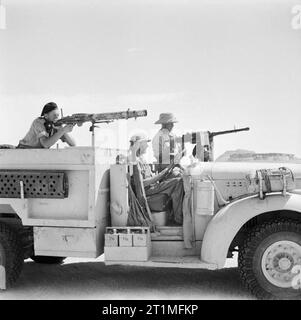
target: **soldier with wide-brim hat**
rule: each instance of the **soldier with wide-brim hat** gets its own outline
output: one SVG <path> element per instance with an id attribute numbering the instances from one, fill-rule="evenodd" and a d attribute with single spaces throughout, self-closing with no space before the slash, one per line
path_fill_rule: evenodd
<path id="1" fill-rule="evenodd" d="M 174 124 L 178 122 L 174 114 L 172 113 L 161 113 L 158 120 L 154 124 L 161 124 L 161 128 L 158 132 L 154 137 L 152 141 L 153 154 L 156 159 L 159 166 L 159 171 L 163 170 L 167 166 L 171 163 L 174 159 L 175 154 L 179 153 L 181 149 L 180 145 L 177 141 L 176 137 L 172 131 L 174 126 Z"/>
<path id="2" fill-rule="evenodd" d="M 159 120 L 156 121 L 155 124 L 163 124 L 172 123 L 176 123 L 178 122 L 176 118 L 173 113 L 161 113 L 159 117 Z"/>

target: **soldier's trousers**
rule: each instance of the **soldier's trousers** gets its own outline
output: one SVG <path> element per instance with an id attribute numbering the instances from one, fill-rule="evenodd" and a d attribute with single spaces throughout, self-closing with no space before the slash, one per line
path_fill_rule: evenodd
<path id="1" fill-rule="evenodd" d="M 178 177 L 179 178 L 174 178 L 166 180 L 163 181 L 149 188 L 146 188 L 145 192 L 147 197 L 157 194 L 165 194 L 171 198 L 172 204 L 172 214 L 173 220 L 179 224 L 183 224 L 183 210 L 182 210 L 184 194 L 184 189 L 183 182 L 182 178 Z"/>

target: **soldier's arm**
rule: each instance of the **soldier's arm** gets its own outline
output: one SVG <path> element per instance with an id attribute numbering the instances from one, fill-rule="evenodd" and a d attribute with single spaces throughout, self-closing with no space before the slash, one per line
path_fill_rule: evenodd
<path id="1" fill-rule="evenodd" d="M 144 186 L 148 186 L 152 184 L 156 183 L 162 180 L 169 171 L 173 165 L 174 164 L 170 164 L 168 167 L 163 170 L 158 174 L 153 177 L 144 179 L 143 182 Z"/>
<path id="2" fill-rule="evenodd" d="M 55 134 L 50 137 L 48 137 L 44 136 L 40 138 L 40 141 L 43 147 L 45 148 L 49 148 L 52 146 L 67 133 L 72 131 L 73 127 L 72 125 L 66 125 L 65 127 L 58 129 L 58 130 Z"/>
<path id="3" fill-rule="evenodd" d="M 65 133 L 61 139 L 62 141 L 67 143 L 69 146 L 74 147 L 76 146 L 76 142 L 74 138 L 67 133 Z"/>
<path id="4" fill-rule="evenodd" d="M 144 187 L 146 187 L 159 181 L 158 176 L 160 175 L 156 175 L 156 176 L 149 178 L 143 179 L 143 183 Z"/>

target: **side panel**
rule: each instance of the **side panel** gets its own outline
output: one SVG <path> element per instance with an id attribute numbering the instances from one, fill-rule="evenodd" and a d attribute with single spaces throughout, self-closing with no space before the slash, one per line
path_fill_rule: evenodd
<path id="1" fill-rule="evenodd" d="M 4 198 L 0 198 L 0 211 L 6 213 L 16 213 L 22 220 L 23 225 L 32 226 L 46 226 L 69 227 L 95 227 L 94 204 L 94 187 L 93 183 L 94 179 L 94 166 L 82 166 L 79 168 L 74 168 L 75 166 L 68 165 L 68 166 L 53 165 L 52 169 L 64 170 L 67 174 L 69 182 L 69 194 L 67 198 L 63 199 L 38 199 Z M 46 170 L 49 169 L 50 165 Z"/>
<path id="2" fill-rule="evenodd" d="M 34 251 L 35 255 L 49 256 L 78 257 L 89 257 L 94 258 L 98 256 L 97 252 L 96 243 L 96 228 L 67 228 L 45 227 L 34 227 Z"/>
<path id="3" fill-rule="evenodd" d="M 299 212 L 301 213 L 301 196 L 297 194 L 289 194 L 285 197 L 279 194 L 268 195 L 265 200 L 260 200 L 257 196 L 253 196 L 239 200 L 228 205 L 219 211 L 210 222 L 205 233 L 202 246 L 201 255 L 201 259 L 206 262 L 216 264 L 219 268 L 223 268 L 225 263 L 229 247 L 236 234 L 245 223 L 254 217 L 272 211 L 285 210 Z"/>
<path id="4" fill-rule="evenodd" d="M 79 147 L 74 148 L 56 149 L 24 149 L 0 150 L 0 170 L 57 170 L 66 172 L 68 176 L 69 194 L 67 198 L 63 199 L 14 199 L 12 198 L 0 199 L 1 209 L 2 212 L 7 206 L 10 207 L 9 212 L 14 211 L 21 218 L 24 225 L 33 226 L 87 227 L 95 227 L 95 219 L 91 213 L 94 208 L 94 199 L 90 195 L 94 194 L 94 187 L 93 183 L 95 150 L 93 148 Z"/>
<path id="5" fill-rule="evenodd" d="M 21 218 L 24 225 L 33 226 L 39 226 L 95 228 L 99 224 L 103 224 L 103 216 L 109 216 L 109 209 L 108 205 L 109 197 L 109 173 L 110 164 L 114 163 L 117 151 L 109 149 L 100 149 L 76 147 L 77 148 L 55 149 L 46 150 L 42 149 L 18 149 L 14 150 L 0 151 L 0 169 L 37 170 L 57 170 L 64 171 L 68 174 L 69 193 L 68 197 L 64 199 L 11 199 L 13 198 L 0 199 L 0 212 L 7 213 L 16 213 Z"/>
<path id="6" fill-rule="evenodd" d="M 65 171 L 68 177 L 69 193 L 68 197 L 64 199 L 28 199 L 28 210 L 29 212 L 28 219 L 41 219 L 64 220 L 88 220 L 88 212 L 89 204 L 88 191 L 90 186 L 89 175 L 89 170 L 69 170 Z"/>
<path id="7" fill-rule="evenodd" d="M 72 148 L 49 150 L 32 149 L 0 151 L 0 169 L 37 170 L 61 170 L 66 172 L 68 176 L 69 194 L 66 199 L 14 199 L 10 198 L 0 199 L 0 212 L 7 213 L 16 213 L 22 220 L 23 225 L 34 226 L 35 236 L 35 250 L 38 255 L 90 257 L 96 257 L 103 253 L 104 245 L 104 235 L 106 226 L 110 225 L 110 165 L 115 162 L 118 150 L 110 149 L 76 147 Z"/>

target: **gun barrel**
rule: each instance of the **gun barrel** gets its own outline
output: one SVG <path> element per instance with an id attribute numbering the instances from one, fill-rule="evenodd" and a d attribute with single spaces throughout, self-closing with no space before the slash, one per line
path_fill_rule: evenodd
<path id="1" fill-rule="evenodd" d="M 95 114 L 93 116 L 93 120 L 96 122 L 108 121 L 112 120 L 123 119 L 135 118 L 139 117 L 143 117 L 147 116 L 147 110 L 132 110 L 134 111 L 129 110 L 128 111 L 120 112 L 105 113 Z"/>
<path id="2" fill-rule="evenodd" d="M 233 133 L 244 131 L 249 131 L 250 129 L 249 127 L 246 127 L 237 129 L 223 131 L 211 132 L 209 134 L 211 138 L 212 138 L 216 136 L 221 135 Z"/>

